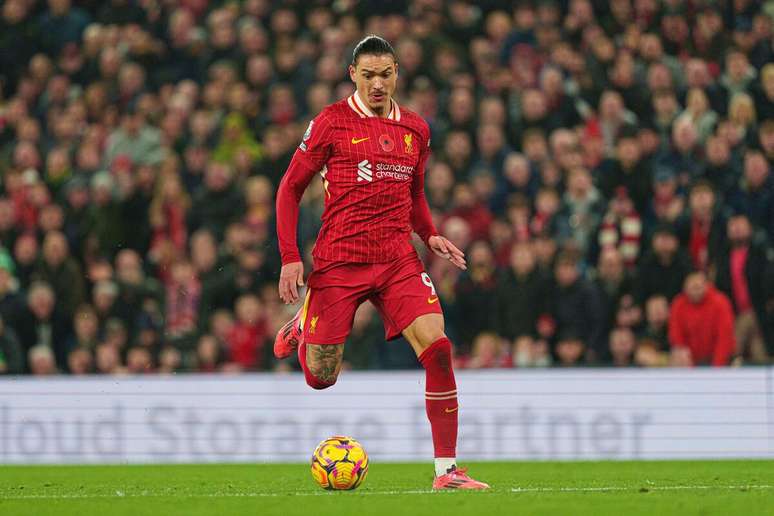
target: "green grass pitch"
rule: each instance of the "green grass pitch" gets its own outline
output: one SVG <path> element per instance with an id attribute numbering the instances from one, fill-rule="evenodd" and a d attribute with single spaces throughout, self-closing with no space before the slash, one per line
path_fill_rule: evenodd
<path id="1" fill-rule="evenodd" d="M 307 464 L 286 465 L 84 466 L 5 466 L 0 469 L 0 516 L 94 515 L 105 516 L 130 515 L 283 515 L 359 515 L 529 515 L 727 515 L 742 516 L 774 514 L 774 461 L 656 461 L 652 462 L 490 462 L 469 464 L 472 475 L 493 485 L 489 492 L 430 492 L 432 469 L 430 464 L 390 464 L 372 463 L 365 484 L 353 492 L 327 492 L 314 485 Z"/>

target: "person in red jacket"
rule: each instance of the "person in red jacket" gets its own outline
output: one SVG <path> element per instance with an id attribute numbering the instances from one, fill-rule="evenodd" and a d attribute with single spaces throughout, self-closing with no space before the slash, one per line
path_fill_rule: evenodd
<path id="1" fill-rule="evenodd" d="M 734 319 L 731 303 L 727 296 L 710 284 L 704 271 L 697 271 L 688 275 L 684 281 L 683 292 L 675 297 L 670 310 L 670 317 L 668 335 L 674 357 L 684 357 L 684 359 L 675 361 L 676 365 L 704 365 L 723 366 L 728 364 L 735 348 Z"/>
<path id="2" fill-rule="evenodd" d="M 236 321 L 227 338 L 227 342 L 232 362 L 247 370 L 253 370 L 265 368 L 264 348 L 267 335 L 267 323 L 263 306 L 259 298 L 252 294 L 247 294 L 238 298 L 235 304 Z"/>

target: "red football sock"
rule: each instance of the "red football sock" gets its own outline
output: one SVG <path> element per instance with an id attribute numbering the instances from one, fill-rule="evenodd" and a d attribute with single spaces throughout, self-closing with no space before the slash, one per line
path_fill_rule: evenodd
<path id="1" fill-rule="evenodd" d="M 324 382 L 313 375 L 307 366 L 306 361 L 306 345 L 302 340 L 297 349 L 298 359 L 304 373 L 307 384 L 313 388 L 319 390 L 324 389 L 333 385 L 333 383 Z"/>
<path id="2" fill-rule="evenodd" d="M 435 457 L 442 457 L 451 458 L 456 457 L 456 445 L 458 429 L 458 408 L 456 384 L 452 364 L 452 345 L 448 338 L 444 337 L 436 341 L 419 355 L 419 360 L 426 371 L 426 411 L 431 426 Z"/>

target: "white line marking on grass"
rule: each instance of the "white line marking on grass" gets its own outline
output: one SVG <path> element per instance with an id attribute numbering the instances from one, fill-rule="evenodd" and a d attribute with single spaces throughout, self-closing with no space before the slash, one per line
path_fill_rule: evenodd
<path id="1" fill-rule="evenodd" d="M 772 485 L 686 485 L 664 486 L 657 486 L 648 484 L 647 486 L 610 486 L 588 487 L 520 487 L 511 489 L 511 493 L 550 492 L 603 492 L 626 491 L 637 491 L 641 490 L 654 491 L 702 490 L 733 490 L 756 489 L 769 489 L 774 488 Z"/>
<path id="2" fill-rule="evenodd" d="M 117 491 L 112 494 L 87 493 L 35 494 L 26 495 L 12 494 L 0 494 L 0 500 L 46 500 L 136 498 L 167 497 L 194 498 L 279 498 L 284 497 L 335 496 L 339 494 L 334 491 L 319 491 L 270 493 L 250 492 L 222 492 L 208 493 L 176 492 L 172 491 L 158 492 L 145 491 L 134 493 L 122 491 Z M 572 487 L 515 487 L 505 491 L 494 489 L 488 492 L 502 494 L 543 493 L 615 492 L 666 491 L 697 490 L 754 490 L 773 489 L 774 485 L 688 485 L 658 486 L 649 484 L 646 486 L 604 486 Z M 451 490 L 435 491 L 429 490 L 413 490 L 355 491 L 350 494 L 354 496 L 378 496 L 444 494 L 464 491 L 466 490 Z"/>

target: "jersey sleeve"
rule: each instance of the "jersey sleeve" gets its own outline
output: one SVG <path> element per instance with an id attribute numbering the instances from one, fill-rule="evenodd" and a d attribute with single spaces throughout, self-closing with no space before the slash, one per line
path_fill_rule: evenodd
<path id="1" fill-rule="evenodd" d="M 333 145 L 333 131 L 328 114 L 324 111 L 310 122 L 296 151 L 294 157 L 306 163 L 309 167 L 318 171 L 322 169 L 330 156 Z"/>
<path id="2" fill-rule="evenodd" d="M 330 154 L 332 129 L 327 118 L 322 113 L 310 123 L 297 150 L 294 155 L 281 181 L 277 192 L 276 203 L 276 216 L 278 241 L 282 264 L 286 264 L 301 261 L 297 240 L 297 228 L 299 212 L 299 204 L 304 192 L 315 174 L 323 168 Z"/>
<path id="3" fill-rule="evenodd" d="M 425 124 L 425 142 L 422 146 L 419 163 L 413 178 L 412 187 L 412 203 L 411 224 L 413 229 L 427 245 L 429 238 L 438 234 L 433 222 L 428 203 L 426 198 L 424 189 L 426 164 L 430 154 L 430 140 L 429 129 Z"/>

